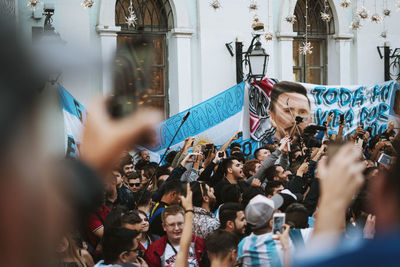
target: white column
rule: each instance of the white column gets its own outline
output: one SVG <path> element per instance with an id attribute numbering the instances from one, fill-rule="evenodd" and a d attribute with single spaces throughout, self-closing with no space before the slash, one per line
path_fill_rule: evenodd
<path id="1" fill-rule="evenodd" d="M 170 114 L 171 116 L 179 112 L 192 106 L 192 89 L 191 56 L 191 41 L 193 30 L 189 28 L 174 28 L 169 35 L 169 85 L 175 86 L 169 88 Z"/>
<path id="2" fill-rule="evenodd" d="M 110 94 L 112 90 L 112 68 L 113 60 L 117 46 L 117 33 L 122 29 L 119 27 L 112 27 L 100 25 L 96 27 L 96 29 L 100 36 L 101 49 L 103 65 L 102 68 L 103 69 L 102 74 L 102 87 L 101 89 L 104 95 Z"/>
<path id="3" fill-rule="evenodd" d="M 353 34 L 342 34 L 338 35 L 334 35 L 333 37 L 335 40 L 336 53 L 338 53 L 338 58 L 339 60 L 338 65 L 339 69 L 338 76 L 339 80 L 335 82 L 338 84 L 347 85 L 348 85 L 352 84 L 351 69 L 351 61 L 352 57 L 351 52 L 351 43 L 353 38 Z"/>
<path id="4" fill-rule="evenodd" d="M 278 41 L 278 55 L 274 59 L 277 60 L 278 72 L 278 79 L 281 81 L 293 81 L 293 38 L 298 34 L 293 32 L 283 33 L 277 33 Z"/>

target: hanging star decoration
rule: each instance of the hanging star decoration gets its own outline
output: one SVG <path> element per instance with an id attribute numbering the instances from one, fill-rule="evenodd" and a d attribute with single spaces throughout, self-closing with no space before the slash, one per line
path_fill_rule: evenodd
<path id="1" fill-rule="evenodd" d="M 350 27 L 351 29 L 356 30 L 357 30 L 362 27 L 362 25 L 359 18 L 357 17 L 355 17 L 352 21 Z"/>
<path id="2" fill-rule="evenodd" d="M 85 8 L 89 8 L 93 6 L 94 2 L 94 0 L 85 0 L 81 3 L 81 7 L 82 6 Z"/>
<path id="3" fill-rule="evenodd" d="M 128 8 L 129 16 L 127 17 L 125 17 L 127 25 L 129 26 L 127 27 L 135 27 L 137 19 L 137 17 L 134 11 L 133 6 L 131 1 L 130 7 Z"/>
<path id="4" fill-rule="evenodd" d="M 214 0 L 214 1 L 210 3 L 210 6 L 215 10 L 220 9 L 222 7 L 219 1 L 218 0 Z"/>
<path id="5" fill-rule="evenodd" d="M 384 38 L 385 40 L 387 37 L 387 31 L 383 31 L 382 33 L 381 31 L 380 37 Z"/>
<path id="6" fill-rule="evenodd" d="M 35 10 L 37 6 L 40 2 L 41 1 L 35 0 L 29 0 L 27 4 L 27 8 L 28 6 L 31 10 Z"/>
<path id="7" fill-rule="evenodd" d="M 385 16 L 390 16 L 391 12 L 391 10 L 386 8 L 386 9 L 383 10 L 384 17 Z"/>
<path id="8" fill-rule="evenodd" d="M 340 6 L 343 8 L 346 8 L 350 6 L 351 4 L 351 0 L 343 0 L 340 2 Z"/>
<path id="9" fill-rule="evenodd" d="M 269 31 L 265 33 L 264 37 L 266 41 L 269 41 L 273 39 L 273 33 L 270 31 Z"/>
<path id="10" fill-rule="evenodd" d="M 374 13 L 371 17 L 371 21 L 374 22 L 379 23 L 383 21 L 382 15 L 381 17 L 378 13 Z"/>
<path id="11" fill-rule="evenodd" d="M 367 9 L 365 9 L 367 8 L 363 6 L 362 8 L 361 6 L 361 9 L 357 11 L 357 14 L 361 17 L 359 18 L 366 19 L 369 17 L 369 13 Z"/>
<path id="12" fill-rule="evenodd" d="M 311 54 L 312 54 L 312 51 L 313 47 L 312 47 L 310 42 L 303 42 L 299 49 L 299 52 L 304 55 Z"/>
<path id="13" fill-rule="evenodd" d="M 297 20 L 295 15 L 288 15 L 285 19 L 288 23 L 293 25 Z"/>
<path id="14" fill-rule="evenodd" d="M 326 12 L 321 12 L 321 19 L 326 22 L 329 22 L 331 20 L 331 16 Z"/>

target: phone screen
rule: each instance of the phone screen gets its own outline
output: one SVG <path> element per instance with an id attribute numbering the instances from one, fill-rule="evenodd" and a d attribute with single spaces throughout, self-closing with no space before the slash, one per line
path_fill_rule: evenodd
<path id="1" fill-rule="evenodd" d="M 274 236 L 278 231 L 281 233 L 283 233 L 283 225 L 285 222 L 285 214 L 283 213 L 277 213 L 279 214 L 274 214 L 273 219 L 273 232 Z"/>
<path id="2" fill-rule="evenodd" d="M 120 118 L 130 114 L 140 107 L 148 106 L 152 106 L 152 100 L 149 96 L 149 88 L 151 87 L 152 67 L 152 46 L 151 40 L 147 37 L 139 36 L 126 39 L 122 39 L 121 43 L 118 44 L 119 48 L 115 56 L 112 67 L 113 81 L 112 95 L 111 96 L 108 105 L 109 113 L 115 118 Z"/>
<path id="3" fill-rule="evenodd" d="M 382 153 L 378 160 L 378 163 L 380 163 L 384 165 L 389 166 L 391 165 L 391 156 L 386 155 L 388 154 Z"/>

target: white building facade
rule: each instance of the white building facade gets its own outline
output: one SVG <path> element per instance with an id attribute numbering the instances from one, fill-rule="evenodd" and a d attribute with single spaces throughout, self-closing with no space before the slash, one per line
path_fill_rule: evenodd
<path id="1" fill-rule="evenodd" d="M 218 0 L 222 8 L 214 9 L 210 4 L 212 0 L 132 0 L 141 30 L 125 25 L 125 13 L 130 4 L 130 0 L 95 0 L 93 6 L 85 9 L 81 6 L 82 0 L 43 0 L 44 3 L 53 3 L 55 8 L 52 24 L 68 45 L 76 45 L 94 52 L 105 62 L 109 62 L 118 48 L 119 39 L 133 40 L 138 34 L 146 34 L 150 36 L 158 58 L 154 64 L 152 96 L 155 104 L 164 107 L 166 118 L 201 102 L 236 84 L 236 58 L 229 53 L 226 44 L 230 42 L 235 54 L 235 42 L 242 42 L 244 50 L 250 45 L 253 19 L 255 13 L 264 24 L 265 30 L 274 33 L 271 41 L 262 40 L 263 46 L 270 57 L 266 76 L 280 80 L 297 81 L 333 85 L 371 84 L 384 81 L 384 60 L 380 58 L 377 48 L 385 43 L 393 49 L 400 46 L 400 12 L 396 11 L 397 0 L 357 0 L 352 0 L 352 5 L 347 8 L 340 7 L 341 0 L 308 0 L 309 24 L 308 29 L 314 52 L 306 58 L 298 53 L 298 48 L 303 41 L 305 0 L 257 0 L 257 10 L 250 10 L 248 6 L 256 1 L 244 0 Z M 87 105 L 91 97 L 97 94 L 110 94 L 112 86 L 110 70 L 105 63 L 102 67 L 94 68 L 79 77 L 74 73 L 63 73 L 60 83 L 83 104 Z M 39 3 L 34 12 L 27 7 L 28 0 L 16 0 L 17 19 L 21 36 L 28 42 L 33 38 L 36 27 L 43 27 L 44 17 L 41 13 L 43 3 Z M 369 18 L 375 11 L 385 18 L 384 22 L 376 23 L 369 20 L 361 20 L 362 27 L 356 31 L 349 27 L 356 12 L 363 4 L 369 12 Z M 332 17 L 329 25 L 319 19 L 320 11 L 324 11 L 326 4 Z M 298 20 L 294 26 L 284 19 L 291 14 L 297 14 Z M 384 17 L 383 12 L 384 7 L 392 11 L 390 16 Z M 380 36 L 385 30 L 387 34 L 386 39 Z"/>

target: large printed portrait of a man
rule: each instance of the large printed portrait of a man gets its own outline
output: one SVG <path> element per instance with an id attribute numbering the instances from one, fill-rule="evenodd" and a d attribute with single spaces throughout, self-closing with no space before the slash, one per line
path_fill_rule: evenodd
<path id="1" fill-rule="evenodd" d="M 281 82 L 275 83 L 272 89 L 270 98 L 269 113 L 271 120 L 271 125 L 276 128 L 275 140 L 279 140 L 287 135 L 298 136 L 298 132 L 295 126 L 296 116 L 299 122 L 298 127 L 301 134 L 302 134 L 305 127 L 312 123 L 311 103 L 307 96 L 307 90 L 302 84 L 284 81 Z"/>

